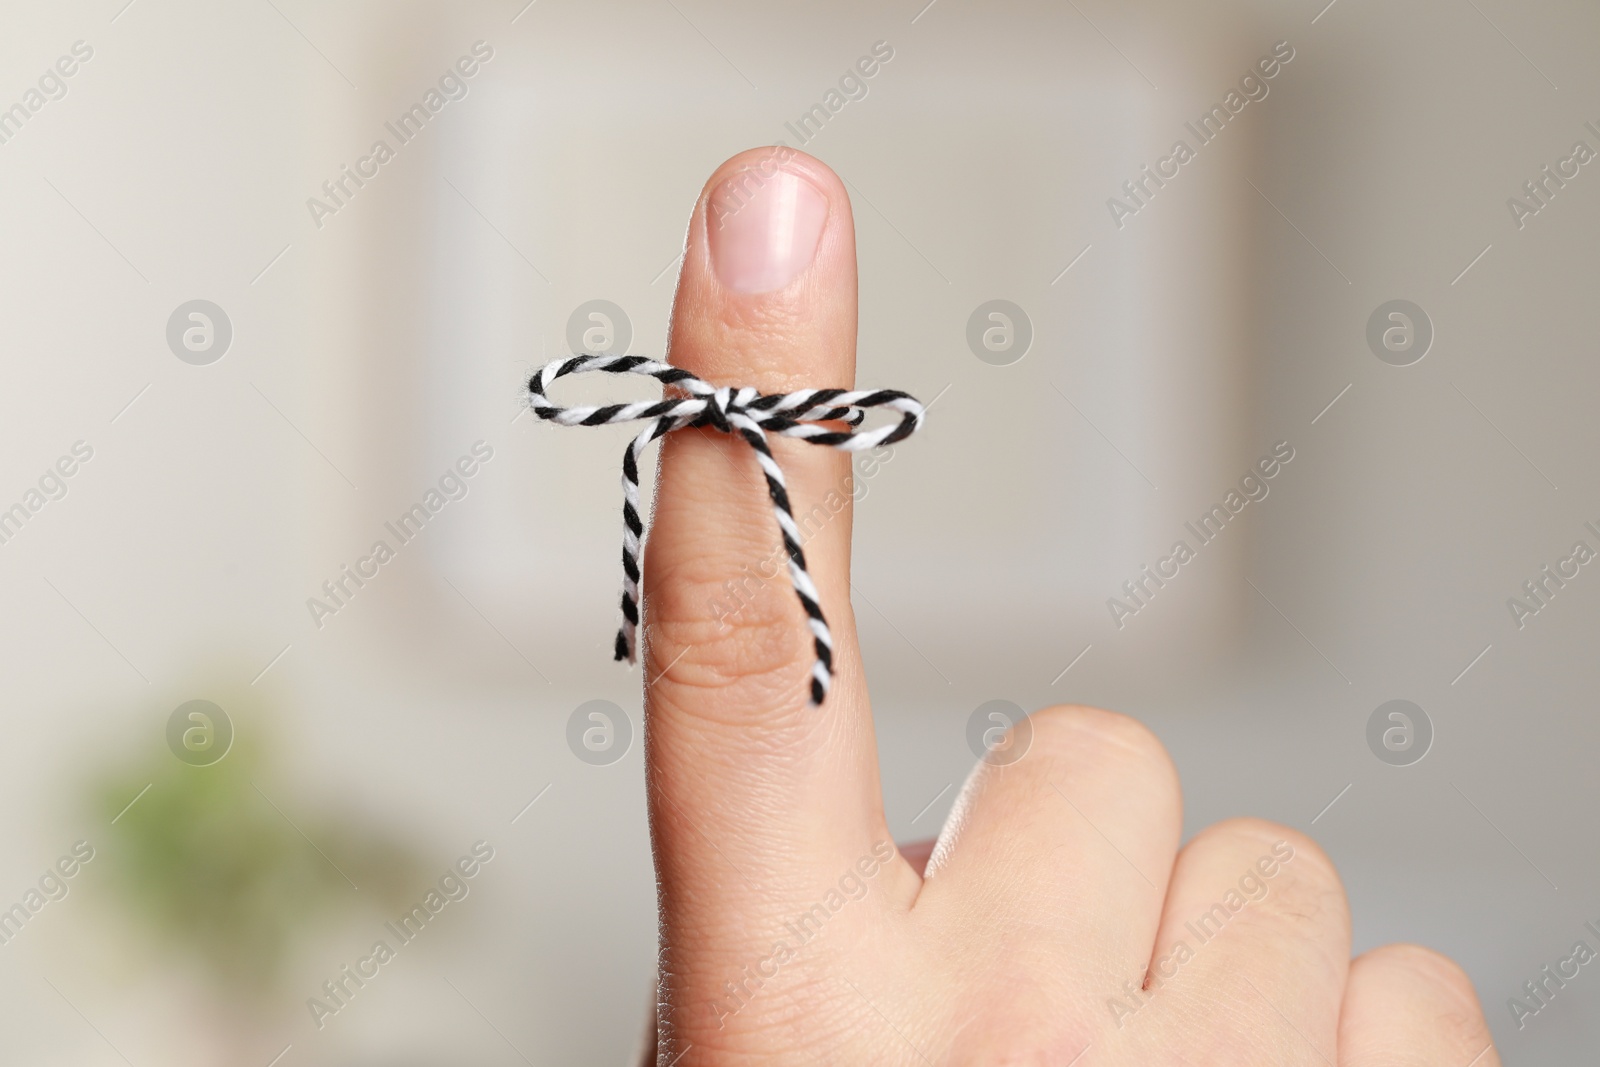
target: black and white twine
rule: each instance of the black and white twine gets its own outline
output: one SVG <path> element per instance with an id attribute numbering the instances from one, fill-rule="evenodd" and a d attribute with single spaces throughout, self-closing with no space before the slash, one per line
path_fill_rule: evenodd
<path id="1" fill-rule="evenodd" d="M 785 394 L 764 394 L 751 387 L 715 387 L 684 370 L 640 356 L 579 355 L 549 362 L 529 379 L 530 407 L 537 418 L 569 426 L 597 426 L 649 420 L 649 424 L 626 447 L 622 468 L 624 503 L 622 622 L 615 641 L 615 659 L 635 662 L 643 523 L 640 516 L 638 456 L 651 442 L 677 429 L 706 426 L 744 439 L 753 450 L 763 472 L 788 560 L 791 583 L 808 617 L 816 655 L 810 686 L 811 704 L 822 704 L 832 682 L 833 644 L 815 586 L 810 576 L 782 471 L 769 448 L 767 432 L 852 452 L 901 441 L 920 427 L 925 408 L 909 394 L 893 390 L 804 389 Z M 683 392 L 687 396 L 623 404 L 559 408 L 546 395 L 551 382 L 564 376 L 589 371 L 650 376 Z M 856 430 L 872 407 L 899 413 L 900 422 L 869 430 Z M 844 422 L 850 429 L 836 429 L 824 424 Z"/>

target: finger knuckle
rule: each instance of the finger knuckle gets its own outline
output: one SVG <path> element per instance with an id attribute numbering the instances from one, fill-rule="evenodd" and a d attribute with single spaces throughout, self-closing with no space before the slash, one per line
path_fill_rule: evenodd
<path id="1" fill-rule="evenodd" d="M 1028 718 L 1033 731 L 1033 743 L 1050 755 L 1072 753 L 1075 759 L 1100 767 L 1109 763 L 1120 770 L 1146 780 L 1153 775 L 1169 778 L 1176 783 L 1176 771 L 1164 746 L 1148 727 L 1130 716 L 1093 707 L 1073 705 L 1055 705 L 1037 711 Z"/>
<path id="2" fill-rule="evenodd" d="M 1198 833 L 1191 844 L 1241 853 L 1276 852 L 1287 872 L 1292 873 L 1296 881 L 1320 892 L 1343 894 L 1342 882 L 1332 861 L 1316 841 L 1304 832 L 1269 820 L 1252 817 L 1234 817 L 1217 822 Z"/>
<path id="3" fill-rule="evenodd" d="M 1309 943 L 1324 951 L 1328 968 L 1342 971 L 1347 962 L 1350 924 L 1346 892 L 1331 860 L 1312 838 L 1294 829 L 1259 818 L 1230 818 L 1206 828 L 1194 837 L 1184 851 L 1194 853 L 1213 853 L 1266 887 L 1265 896 L 1242 925 L 1272 944 L 1288 938 Z"/>
<path id="4" fill-rule="evenodd" d="M 648 690 L 674 694 L 674 703 L 689 702 L 709 710 L 725 703 L 731 711 L 780 704 L 803 703 L 814 652 L 809 629 L 805 626 L 802 613 L 778 571 L 756 565 L 738 580 L 717 580 L 684 565 L 660 579 L 646 598 L 643 633 L 648 662 L 656 673 L 646 679 Z"/>
<path id="5" fill-rule="evenodd" d="M 1418 984 L 1446 1004 L 1453 1013 L 1464 1020 L 1476 1022 L 1481 1011 L 1473 982 L 1462 967 L 1448 956 L 1424 946 L 1407 943 L 1395 943 L 1368 950 L 1355 964 L 1365 971 L 1379 970 L 1399 980 Z"/>

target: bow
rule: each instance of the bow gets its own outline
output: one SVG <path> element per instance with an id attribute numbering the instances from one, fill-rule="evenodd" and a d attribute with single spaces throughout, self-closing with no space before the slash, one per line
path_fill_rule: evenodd
<path id="1" fill-rule="evenodd" d="M 768 432 L 854 453 L 903 440 L 921 426 L 925 408 L 907 393 L 891 390 L 804 389 L 785 394 L 764 394 L 751 387 L 715 387 L 687 371 L 641 356 L 578 355 L 549 362 L 528 380 L 530 408 L 538 418 L 567 426 L 597 426 L 649 420 L 649 424 L 629 443 L 624 454 L 621 479 L 624 495 L 622 622 L 615 640 L 615 659 L 635 662 L 642 530 L 639 500 L 638 455 L 652 442 L 677 429 L 705 426 L 743 438 L 752 448 L 763 473 L 788 560 L 790 581 L 805 611 L 814 640 L 815 657 L 810 686 L 810 703 L 821 705 L 832 683 L 833 644 L 817 591 L 808 572 L 800 535 L 793 516 L 784 476 L 768 445 Z M 589 371 L 649 376 L 688 395 L 653 401 L 563 408 L 552 403 L 546 393 L 551 382 L 564 376 Z M 900 414 L 900 422 L 869 430 L 858 430 L 869 409 L 882 407 Z M 825 425 L 842 421 L 850 428 L 842 430 Z"/>

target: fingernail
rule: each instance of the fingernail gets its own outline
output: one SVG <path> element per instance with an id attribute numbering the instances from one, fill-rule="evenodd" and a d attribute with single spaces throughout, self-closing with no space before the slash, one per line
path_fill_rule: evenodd
<path id="1" fill-rule="evenodd" d="M 828 213 L 828 201 L 821 191 L 805 179 L 780 169 L 768 177 L 756 168 L 731 176 L 716 189 L 708 205 L 707 221 L 710 255 L 717 278 L 727 289 L 748 294 L 770 292 L 784 287 L 810 268 Z"/>

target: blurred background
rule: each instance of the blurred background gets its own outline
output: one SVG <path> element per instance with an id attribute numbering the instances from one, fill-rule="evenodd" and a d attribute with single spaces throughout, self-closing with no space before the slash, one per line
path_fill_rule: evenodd
<path id="1" fill-rule="evenodd" d="M 1262 815 L 1313 832 L 1338 862 L 1351 896 L 1357 950 L 1404 938 L 1453 954 L 1474 977 L 1507 1064 L 1568 1064 L 1600 1042 L 1600 978 L 1579 978 L 1520 1026 L 1507 1001 L 1600 921 L 1596 710 L 1600 519 L 1593 298 L 1600 203 L 1600 80 L 1591 56 L 1600 10 L 1572 1 L 1127 2 L 744 5 L 710 1 L 380 3 L 10 0 L 0 43 L 0 292 L 6 387 L 0 397 L 0 651 L 8 727 L 0 755 L 1 1061 L 20 1064 L 488 1065 L 627 1062 L 653 991 L 654 895 L 642 790 L 639 675 L 612 664 L 622 430 L 560 431 L 518 413 L 521 380 L 573 346 L 660 355 L 688 211 L 711 169 L 739 149 L 781 141 L 820 156 L 850 185 L 861 257 L 860 381 L 932 400 L 928 427 L 860 482 L 854 578 L 892 828 L 901 840 L 934 835 L 972 762 L 990 704 L 1096 703 L 1138 716 L 1162 735 L 1184 775 L 1187 832 L 1232 815 Z"/>

